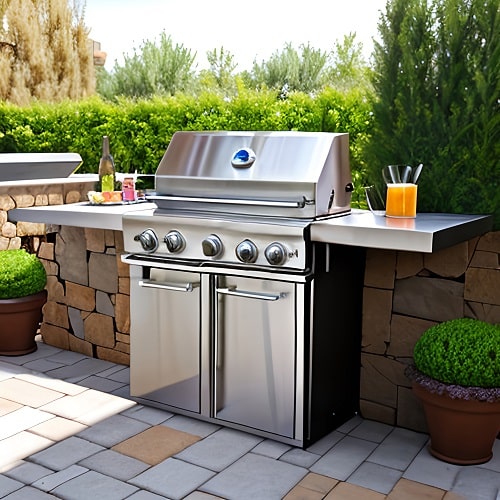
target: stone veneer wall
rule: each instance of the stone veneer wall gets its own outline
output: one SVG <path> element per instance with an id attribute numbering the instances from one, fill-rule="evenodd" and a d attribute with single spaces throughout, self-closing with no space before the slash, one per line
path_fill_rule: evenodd
<path id="1" fill-rule="evenodd" d="M 44 342 L 68 350 L 79 352 L 97 358 L 123 364 L 129 364 L 130 342 L 129 297 L 130 284 L 128 265 L 122 263 L 120 257 L 123 252 L 123 233 L 119 231 L 61 226 L 53 242 L 42 243 L 38 255 L 45 261 L 48 274 L 48 300 L 43 311 L 43 322 L 40 329 Z"/>
<path id="2" fill-rule="evenodd" d="M 493 323 L 500 323 L 500 232 L 491 232 L 479 238 L 430 254 L 369 249 L 367 253 L 363 299 L 363 313 L 360 396 L 360 411 L 365 418 L 420 431 L 427 431 L 421 406 L 412 393 L 409 381 L 404 374 L 405 366 L 412 361 L 413 346 L 422 333 L 433 324 L 458 317 L 473 317 Z"/>

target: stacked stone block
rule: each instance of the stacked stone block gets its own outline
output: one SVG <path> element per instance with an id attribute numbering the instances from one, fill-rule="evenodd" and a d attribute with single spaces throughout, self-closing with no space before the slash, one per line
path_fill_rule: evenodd
<path id="1" fill-rule="evenodd" d="M 361 365 L 360 407 L 363 417 L 420 431 L 427 431 L 421 406 L 411 392 L 410 383 L 404 373 L 407 364 L 412 363 L 412 354 L 415 343 L 425 330 L 436 323 L 463 316 L 476 318 L 493 323 L 500 323 L 500 232 L 491 232 L 483 236 L 431 254 L 389 251 L 369 249 L 367 253 L 364 290 Z"/>
<path id="2" fill-rule="evenodd" d="M 73 203 L 78 202 L 85 198 L 88 191 L 93 188 L 95 182 L 81 181 L 70 182 L 65 184 L 53 183 L 46 183 L 40 180 L 40 183 L 28 184 L 15 182 L 7 183 L 0 183 L 0 250 L 17 249 L 26 246 L 32 251 L 38 251 L 41 241 L 45 239 L 47 228 L 46 224 L 22 222 L 15 224 L 9 220 L 8 212 L 12 209 L 36 206 L 58 205 L 66 203 Z"/>

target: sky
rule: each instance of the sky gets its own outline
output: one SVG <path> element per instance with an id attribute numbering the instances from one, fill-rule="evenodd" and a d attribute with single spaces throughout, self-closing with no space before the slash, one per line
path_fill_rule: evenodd
<path id="1" fill-rule="evenodd" d="M 206 52 L 222 48 L 232 54 L 237 65 L 236 71 L 251 70 L 254 59 L 259 63 L 269 59 L 273 53 L 282 51 L 288 42 L 297 49 L 302 45 L 309 44 L 312 48 L 327 51 L 333 50 L 336 41 L 342 42 L 345 34 L 356 33 L 356 41 L 362 43 L 366 60 L 371 53 L 381 12 L 385 11 L 386 0 L 306 0 L 302 1 L 250 0 L 242 3 L 237 0 L 86 0 L 84 19 L 86 25 L 90 30 L 90 38 L 101 43 L 101 49 L 107 53 L 106 69 L 111 70 L 116 62 L 123 63 L 123 53 L 133 55 L 133 49 L 139 49 L 145 40 L 158 41 L 163 30 L 171 38 L 174 45 L 179 44 L 197 54 L 195 65 L 198 70 L 208 67 Z"/>

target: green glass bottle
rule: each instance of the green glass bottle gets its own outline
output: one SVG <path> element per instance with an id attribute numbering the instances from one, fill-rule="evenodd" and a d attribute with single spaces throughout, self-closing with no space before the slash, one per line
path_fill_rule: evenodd
<path id="1" fill-rule="evenodd" d="M 109 136 L 103 136 L 102 143 L 102 154 L 99 165 L 99 181 L 100 187 L 102 192 L 109 191 L 114 191 L 115 179 L 115 167 L 113 158 L 110 153 L 109 140 Z"/>

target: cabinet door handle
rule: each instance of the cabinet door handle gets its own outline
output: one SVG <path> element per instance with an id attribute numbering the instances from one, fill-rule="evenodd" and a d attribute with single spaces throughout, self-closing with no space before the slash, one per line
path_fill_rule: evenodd
<path id="1" fill-rule="evenodd" d="M 199 287 L 199 283 L 189 283 L 191 282 L 181 284 L 165 282 L 160 282 L 149 280 L 139 280 L 139 286 L 145 288 L 150 288 L 167 290 L 183 292 L 192 292 L 195 288 Z"/>
<path id="2" fill-rule="evenodd" d="M 277 294 L 263 293 L 254 292 L 250 291 L 237 290 L 234 288 L 216 288 L 217 293 L 221 294 L 254 299 L 270 301 L 275 301 L 285 296 L 285 294 L 281 293 Z"/>

